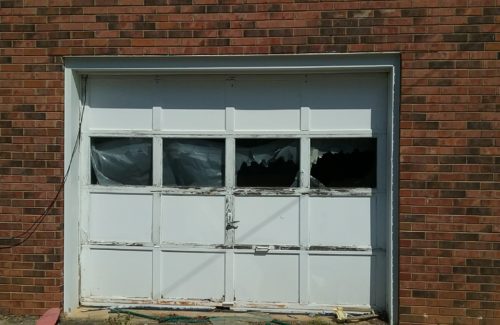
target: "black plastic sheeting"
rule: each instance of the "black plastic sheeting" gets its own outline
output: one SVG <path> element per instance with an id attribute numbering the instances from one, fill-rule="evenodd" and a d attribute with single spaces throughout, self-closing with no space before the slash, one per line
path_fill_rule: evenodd
<path id="1" fill-rule="evenodd" d="M 311 139 L 311 188 L 334 187 L 376 187 L 377 142 L 375 138 L 322 138 L 320 139 Z M 300 141 L 296 139 L 236 139 L 236 187 L 299 187 L 299 149 Z M 225 139 L 194 139 L 163 139 L 163 186 L 208 187 L 223 187 L 225 183 Z M 121 185 L 138 185 L 147 186 L 152 185 L 152 138 L 143 138 L 96 137 L 91 139 L 91 158 L 92 184 L 112 186 Z"/>
<path id="2" fill-rule="evenodd" d="M 343 138 L 333 139 L 311 139 L 311 187 L 315 188 L 328 187 L 367 187 L 376 188 L 376 163 L 377 143 L 375 138 Z"/>
<path id="3" fill-rule="evenodd" d="M 299 139 L 236 139 L 236 185 L 240 187 L 297 187 L 299 184 Z"/>
<path id="4" fill-rule="evenodd" d="M 91 162 L 92 178 L 91 183 L 95 184 L 111 186 L 118 185 L 141 185 L 145 186 L 152 185 L 152 139 L 148 138 L 105 138 L 97 137 L 91 139 Z"/>
<path id="5" fill-rule="evenodd" d="M 163 139 L 163 186 L 221 187 L 224 186 L 225 155 L 225 139 Z"/>

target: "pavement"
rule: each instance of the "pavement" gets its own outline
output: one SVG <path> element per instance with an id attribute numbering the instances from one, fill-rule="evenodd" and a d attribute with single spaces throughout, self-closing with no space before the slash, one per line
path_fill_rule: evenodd
<path id="1" fill-rule="evenodd" d="M 316 325 L 323 325 L 338 324 L 333 316 L 315 315 L 281 314 L 274 314 L 258 312 L 240 312 L 212 311 L 214 312 L 151 310 L 131 310 L 135 315 L 131 315 L 123 313 L 110 313 L 108 309 L 80 308 L 69 314 L 62 315 L 58 324 L 63 325 L 131 325 L 170 324 L 190 324 L 235 325 L 265 324 L 274 325 L 293 325 L 297 324 Z M 0 325 L 35 325 L 38 317 L 28 316 L 4 316 L 0 315 Z M 388 325 L 385 322 L 378 319 L 371 319 L 373 320 L 357 322 L 356 324 L 363 325 Z"/>

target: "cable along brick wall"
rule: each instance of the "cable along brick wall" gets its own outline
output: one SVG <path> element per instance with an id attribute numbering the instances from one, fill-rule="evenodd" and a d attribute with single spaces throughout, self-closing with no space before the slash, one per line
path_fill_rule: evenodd
<path id="1" fill-rule="evenodd" d="M 272 3 L 233 0 L 220 5 L 218 1 L 126 0 L 104 1 L 81 0 L 41 1 L 1 1 L 0 12 L 0 243 L 3 247 L 13 244 L 9 238 L 29 229 L 55 196 L 63 177 L 63 56 L 88 55 L 195 55 L 366 52 L 399 51 L 402 61 L 400 122 L 399 315 L 401 324 L 428 323 L 496 323 L 500 317 L 498 292 L 499 252 L 498 236 L 500 219 L 498 186 L 499 182 L 498 61 L 498 3 L 492 0 L 408 1 L 276 1 Z M 0 249 L 0 313 L 39 314 L 49 307 L 58 307 L 62 304 L 63 201 L 62 196 L 30 239 L 20 247 Z"/>

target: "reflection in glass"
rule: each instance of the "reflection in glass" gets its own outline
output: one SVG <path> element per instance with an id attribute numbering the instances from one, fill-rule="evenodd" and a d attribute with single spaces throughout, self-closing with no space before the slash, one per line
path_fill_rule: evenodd
<path id="1" fill-rule="evenodd" d="M 298 180 L 299 168 L 299 139 L 236 139 L 236 185 L 242 187 L 297 187 L 299 184 Z"/>
<path id="2" fill-rule="evenodd" d="M 163 139 L 163 186 L 195 186 L 218 187 L 224 186 L 224 176 L 225 162 L 224 158 L 225 150 L 225 139 Z"/>
<path id="3" fill-rule="evenodd" d="M 331 139 L 311 139 L 311 179 L 310 183 L 312 188 L 330 187 L 376 187 L 376 138 L 339 138 Z"/>
<path id="4" fill-rule="evenodd" d="M 152 140 L 148 138 L 105 138 L 97 137 L 91 139 L 91 183 L 95 184 L 112 186 L 115 185 L 152 185 Z"/>

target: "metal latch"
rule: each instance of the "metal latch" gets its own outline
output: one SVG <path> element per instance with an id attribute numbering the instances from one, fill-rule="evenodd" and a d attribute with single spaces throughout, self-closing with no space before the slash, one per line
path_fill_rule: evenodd
<path id="1" fill-rule="evenodd" d="M 254 248 L 256 254 L 265 254 L 269 252 L 270 248 L 269 246 L 265 246 L 261 245 L 263 246 L 255 246 L 255 250 Z"/>
<path id="2" fill-rule="evenodd" d="M 240 222 L 237 220 L 236 221 L 232 220 L 234 221 L 228 221 L 226 226 L 226 230 L 235 229 L 239 228 L 238 227 L 237 225 L 234 225 Z"/>

